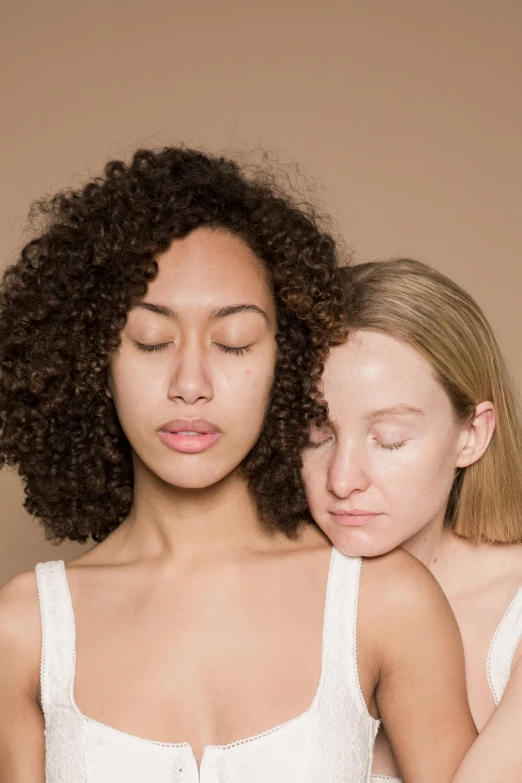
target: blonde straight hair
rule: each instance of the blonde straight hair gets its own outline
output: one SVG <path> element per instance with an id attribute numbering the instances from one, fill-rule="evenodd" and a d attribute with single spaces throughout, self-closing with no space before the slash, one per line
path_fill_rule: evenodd
<path id="1" fill-rule="evenodd" d="M 471 421 L 480 402 L 492 401 L 496 412 L 496 427 L 490 445 L 480 460 L 468 467 L 457 470 L 447 508 L 447 526 L 460 536 L 473 542 L 522 543 L 522 428 L 514 385 L 499 346 L 485 315 L 472 297 L 450 279 L 420 262 L 408 258 L 350 266 L 342 270 L 351 293 L 347 313 L 350 332 L 367 329 L 387 334 L 412 346 L 431 364 L 435 376 L 447 393 L 453 407 L 456 420 L 463 423 Z"/>

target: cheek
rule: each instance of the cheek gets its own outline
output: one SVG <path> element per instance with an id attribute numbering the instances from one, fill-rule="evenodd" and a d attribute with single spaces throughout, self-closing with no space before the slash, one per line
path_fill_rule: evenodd
<path id="1" fill-rule="evenodd" d="M 111 371 L 114 385 L 119 394 L 120 398 L 136 396 L 140 398 L 155 397 L 161 394 L 165 396 L 168 391 L 172 376 L 172 364 L 168 356 L 162 353 L 149 355 L 125 348 L 112 362 Z"/>
<path id="2" fill-rule="evenodd" d="M 311 489 L 312 483 L 312 472 L 305 454 L 302 457 L 302 468 L 301 473 L 302 479 L 305 484 L 305 488 L 307 492 Z"/>
<path id="3" fill-rule="evenodd" d="M 269 405 L 273 379 L 271 376 L 257 376 L 252 374 L 243 376 L 243 391 L 240 406 L 235 406 L 240 409 L 243 422 L 250 422 L 249 430 L 253 428 L 258 431 L 262 428 Z"/>
<path id="4" fill-rule="evenodd" d="M 454 476 L 451 458 L 441 444 L 429 450 L 421 447 L 412 449 L 410 453 L 402 455 L 386 466 L 381 466 L 375 474 L 375 482 L 389 508 L 390 515 L 394 516 L 397 522 L 414 523 L 420 527 L 428 522 L 446 504 Z"/>
<path id="5" fill-rule="evenodd" d="M 246 366 L 240 364 L 236 367 L 228 367 L 214 379 L 214 396 L 216 400 L 220 397 L 235 408 L 248 409 L 253 416 L 259 411 L 264 416 L 264 409 L 272 387 L 274 378 L 274 364 L 268 357 L 263 361 L 250 364 Z"/>
<path id="6" fill-rule="evenodd" d="M 302 475 L 303 479 L 310 487 L 314 484 L 320 483 L 320 476 L 325 473 L 317 456 L 317 450 L 309 447 L 304 449 L 302 456 Z"/>
<path id="7" fill-rule="evenodd" d="M 314 517 L 320 518 L 326 507 L 327 498 L 328 494 L 326 485 L 327 481 L 326 474 L 326 470 L 310 456 L 310 450 L 305 450 L 303 457 L 303 465 L 301 474 L 304 484 L 305 492 L 310 511 Z"/>
<path id="8" fill-rule="evenodd" d="M 310 480 L 305 480 L 305 495 L 310 513 L 316 522 L 320 524 L 325 520 L 327 513 L 327 494 L 322 487 Z M 325 532 L 329 533 L 325 528 Z"/>
<path id="9" fill-rule="evenodd" d="M 129 440 L 143 432 L 149 432 L 151 420 L 151 412 L 159 409 L 162 402 L 166 397 L 165 386 L 168 381 L 162 374 L 153 374 L 137 370 L 131 362 L 122 360 L 114 363 L 111 369 L 112 384 L 111 391 L 117 415 L 121 425 Z"/>

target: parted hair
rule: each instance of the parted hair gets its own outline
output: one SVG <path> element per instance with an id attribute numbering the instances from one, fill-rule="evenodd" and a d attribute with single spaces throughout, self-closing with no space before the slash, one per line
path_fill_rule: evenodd
<path id="1" fill-rule="evenodd" d="M 477 405 L 484 401 L 493 402 L 496 414 L 496 427 L 488 449 L 477 462 L 456 472 L 446 512 L 446 523 L 456 534 L 473 542 L 522 543 L 522 428 L 517 394 L 501 350 L 486 316 L 472 297 L 452 280 L 421 262 L 409 259 L 397 259 L 388 261 L 364 263 L 344 270 L 344 278 L 351 292 L 347 308 L 348 324 L 351 331 L 370 329 L 390 335 L 412 346 L 429 362 L 437 379 L 449 396 L 457 422 L 468 422 L 473 419 Z"/>
<path id="2" fill-rule="evenodd" d="M 172 241 L 202 227 L 227 231 L 243 240 L 263 264 L 274 294 L 278 317 L 278 349 L 274 381 L 262 434 L 242 465 L 263 521 L 293 537 L 308 514 L 299 471 L 309 420 L 325 418 L 326 410 L 318 389 L 327 349 L 344 338 L 345 286 L 339 276 L 336 244 L 311 205 L 298 203 L 261 168 L 247 171 L 233 160 L 182 147 L 168 147 L 158 151 L 138 149 L 129 162 L 114 160 L 106 165 L 103 174 L 80 188 L 60 192 L 37 203 L 32 211 L 39 221 L 37 234 L 23 249 L 17 262 L 7 269 L 0 292 L 0 464 L 17 468 L 25 488 L 25 508 L 43 523 L 48 540 L 101 541 L 127 516 L 133 501 L 132 453 L 107 390 L 107 371 L 129 311 L 144 294 L 157 272 L 156 255 L 168 249 Z"/>

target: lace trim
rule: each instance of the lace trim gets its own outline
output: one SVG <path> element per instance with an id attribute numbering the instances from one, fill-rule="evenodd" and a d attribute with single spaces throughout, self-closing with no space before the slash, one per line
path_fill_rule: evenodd
<path id="1" fill-rule="evenodd" d="M 521 615 L 519 619 L 519 625 L 507 651 L 507 658 L 502 662 L 506 664 L 506 672 L 511 672 L 512 663 L 518 646 L 522 640 L 522 587 L 520 587 L 510 603 L 497 627 L 493 637 L 488 651 L 487 664 L 487 678 L 489 687 L 497 707 L 505 689 L 505 684 L 500 683 L 501 692 L 499 694 L 496 684 L 493 680 L 493 657 L 496 651 L 500 636 L 505 629 L 508 618 L 512 611 L 520 604 Z M 501 672 L 495 672 L 495 676 L 502 676 Z"/>
<path id="2" fill-rule="evenodd" d="M 321 670 L 319 682 L 313 701 L 303 713 L 276 726 L 249 737 L 240 739 L 225 745 L 206 745 L 204 749 L 225 751 L 238 746 L 254 742 L 303 720 L 307 716 L 316 708 L 321 696 L 326 676 L 325 654 L 326 644 L 327 620 L 329 613 L 331 586 L 335 550 L 332 546 L 327 580 L 323 620 L 321 654 Z M 193 751 L 188 742 L 176 743 L 171 743 L 145 738 L 131 734 L 89 717 L 82 712 L 76 702 L 74 692 L 76 673 L 76 629 L 74 609 L 64 561 L 61 562 L 67 597 L 67 607 L 72 625 L 73 645 L 73 671 L 71 679 L 70 696 L 71 704 L 78 717 L 89 723 L 139 742 L 171 748 L 188 748 Z M 202 764 L 200 760 L 197 764 Z"/>
<path id="3" fill-rule="evenodd" d="M 355 587 L 355 596 L 354 619 L 352 633 L 352 650 L 357 694 L 364 712 L 375 722 L 377 722 L 377 729 L 380 724 L 380 720 L 375 719 L 370 713 L 365 700 L 360 683 L 357 654 L 357 632 L 359 605 L 359 595 L 362 566 L 362 558 L 359 558 L 359 562 L 357 568 L 357 573 Z"/>
<path id="4" fill-rule="evenodd" d="M 47 614 L 47 603 L 43 593 L 46 588 L 44 575 L 38 563 L 35 569 L 40 615 L 41 638 L 40 675 L 40 696 L 43 710 L 47 709 L 49 702 L 49 692 L 48 679 L 46 675 L 47 669 L 46 665 L 47 661 L 47 629 L 49 621 Z"/>

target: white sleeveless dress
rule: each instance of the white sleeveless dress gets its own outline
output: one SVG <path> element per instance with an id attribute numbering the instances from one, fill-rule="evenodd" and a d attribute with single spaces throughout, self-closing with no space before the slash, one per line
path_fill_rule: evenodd
<path id="1" fill-rule="evenodd" d="M 518 646 L 522 639 L 522 586 L 521 586 L 505 613 L 494 635 L 489 649 L 487 661 L 487 674 L 489 686 L 496 706 L 499 704 L 509 679 L 513 660 Z M 370 783 L 381 783 L 385 781 L 393 783 L 401 783 L 400 779 L 383 775 L 373 775 Z"/>
<path id="2" fill-rule="evenodd" d="M 82 714 L 74 698 L 75 666 L 75 620 L 64 563 L 59 561 L 38 564 L 36 569 L 42 624 L 41 690 L 45 724 L 46 760 L 46 783 L 370 783 L 374 743 L 379 723 L 368 712 L 359 684 L 356 655 L 357 605 L 361 559 L 346 557 L 333 548 L 329 572 L 324 617 L 321 675 L 313 702 L 304 713 L 263 733 L 223 746 L 205 746 L 199 768 L 190 745 L 184 742 L 175 744 L 153 741 L 131 735 L 96 721 Z"/>

